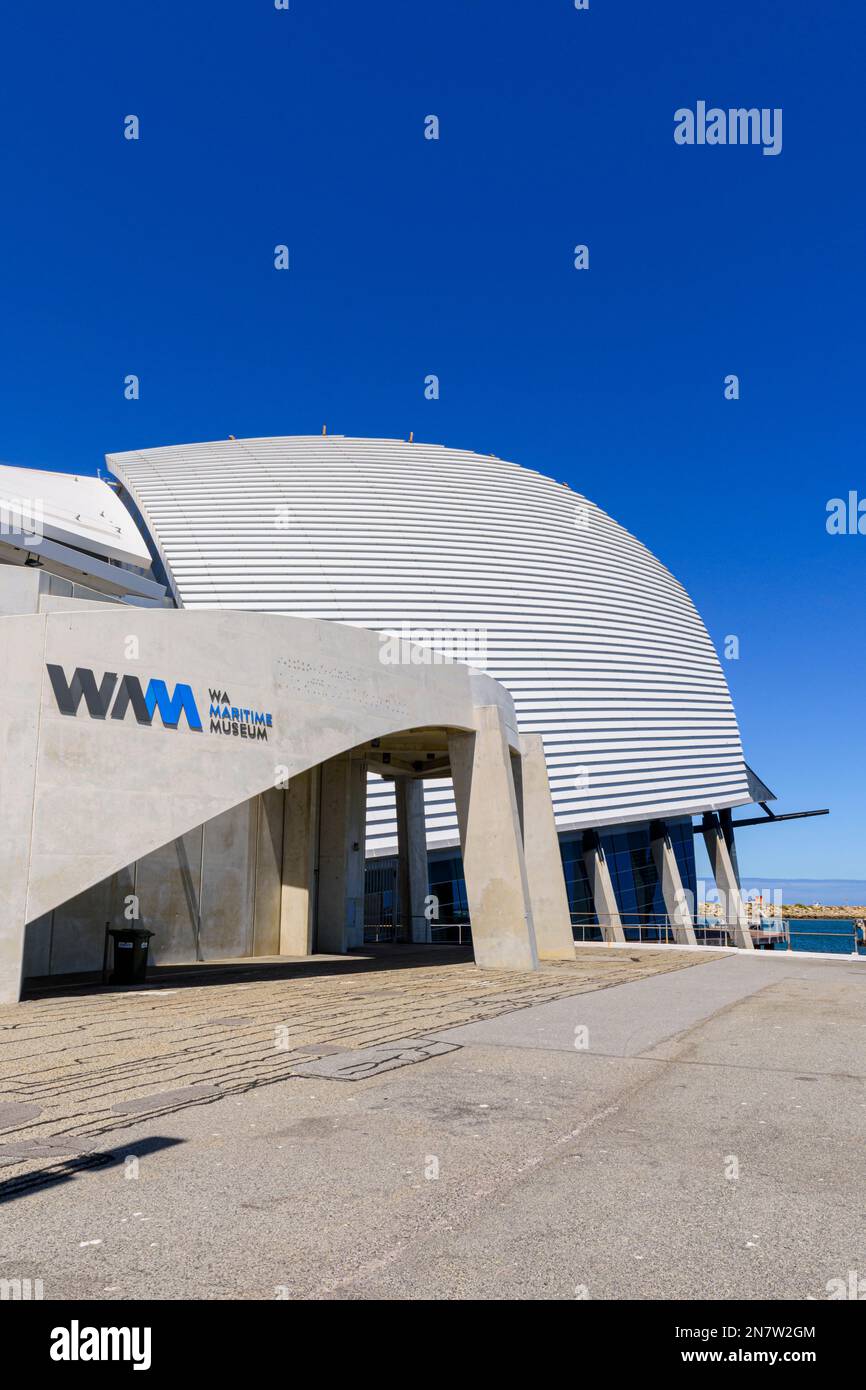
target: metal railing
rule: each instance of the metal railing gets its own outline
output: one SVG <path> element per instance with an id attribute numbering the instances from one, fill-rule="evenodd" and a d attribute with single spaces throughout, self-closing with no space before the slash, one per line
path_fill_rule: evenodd
<path id="1" fill-rule="evenodd" d="M 804 951 L 817 951 L 823 954 L 866 955 L 866 942 L 863 930 L 858 928 L 855 919 L 823 919 L 818 922 L 809 918 L 793 918 L 785 921 L 789 942 L 789 949 Z"/>
<path id="2" fill-rule="evenodd" d="M 385 923 L 376 925 L 365 924 L 364 931 L 364 944 L 392 943 L 399 939 L 400 928 L 392 924 Z"/>
<path id="3" fill-rule="evenodd" d="M 445 944 L 467 945 L 471 943 L 471 930 L 468 921 L 458 921 L 450 923 L 431 923 L 431 938 L 434 943 Z"/>
<path id="4" fill-rule="evenodd" d="M 458 921 L 447 923 L 430 923 L 430 941 L 435 944 L 452 944 L 461 946 L 471 944 L 471 931 L 468 921 Z M 364 930 L 364 944 L 384 944 L 404 942 L 407 940 L 405 927 L 385 923 L 377 925 L 366 924 Z"/>
<path id="5" fill-rule="evenodd" d="M 676 939 L 675 931 L 669 917 L 665 914 L 641 913 L 630 914 L 619 912 L 619 918 L 627 941 L 659 943 L 674 943 Z M 595 913 L 579 913 L 571 912 L 571 919 L 576 941 L 602 942 L 610 937 L 610 931 L 606 934 L 599 918 Z"/>
<path id="6" fill-rule="evenodd" d="M 756 948 L 810 951 L 826 954 L 866 955 L 866 934 L 852 921 L 841 919 L 831 925 L 832 919 L 786 918 L 769 918 L 759 922 L 749 920 L 747 924 Z M 678 940 L 675 927 L 668 914 L 637 914 L 619 913 L 625 939 L 637 943 L 674 943 Z M 737 928 L 716 918 L 698 917 L 693 922 L 696 943 L 712 947 L 736 945 Z M 597 915 L 572 913 L 571 917 L 576 941 L 601 941 L 606 939 Z"/>
<path id="7" fill-rule="evenodd" d="M 786 918 L 747 923 L 756 948 L 866 956 L 866 939 L 854 922 L 842 919 L 830 926 L 830 918 L 818 922 L 808 918 Z M 637 944 L 677 944 L 678 931 L 667 914 L 619 913 L 625 940 Z M 693 924 L 696 942 L 708 948 L 734 946 L 738 929 L 715 918 L 696 918 Z M 463 946 L 471 944 L 471 924 L 467 918 L 445 923 L 431 923 L 430 936 L 433 943 Z M 596 914 L 572 912 L 571 919 L 576 941 L 602 943 L 611 936 L 606 936 Z M 405 940 L 405 929 L 400 925 L 385 921 L 378 924 L 365 924 L 364 944 L 395 943 Z"/>

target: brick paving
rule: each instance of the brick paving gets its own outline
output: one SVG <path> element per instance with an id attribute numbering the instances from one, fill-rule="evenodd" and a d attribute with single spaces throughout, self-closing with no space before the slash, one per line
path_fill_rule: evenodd
<path id="1" fill-rule="evenodd" d="M 710 953 L 638 952 L 583 948 L 574 962 L 547 963 L 536 973 L 506 973 L 480 970 L 462 953 L 389 952 L 320 962 L 251 964 L 209 970 L 165 971 L 149 986 L 126 990 L 94 989 L 40 997 L 0 1009 L 0 1188 L 37 1171 L 45 1180 L 77 1156 L 109 1147 L 109 1136 L 141 1120 L 293 1077 L 301 1065 L 339 1050 L 419 1037 L 561 997 L 600 989 L 660 972 L 682 969 L 717 957 Z"/>

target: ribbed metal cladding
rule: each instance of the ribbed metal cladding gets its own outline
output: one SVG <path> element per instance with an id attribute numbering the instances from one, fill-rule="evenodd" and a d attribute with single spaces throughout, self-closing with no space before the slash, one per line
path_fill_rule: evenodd
<path id="1" fill-rule="evenodd" d="M 107 456 L 109 466 L 130 493 L 154 539 L 180 606 L 227 607 L 322 618 L 362 627 L 422 634 L 460 656 L 464 652 L 510 689 L 522 730 L 542 732 L 560 830 L 694 813 L 749 802 L 746 773 L 734 709 L 722 670 L 701 619 L 685 590 L 643 545 L 591 502 L 562 484 L 517 464 L 460 450 L 398 441 L 315 436 L 210 442 Z M 389 784 L 370 780 L 368 854 L 393 852 L 396 835 L 393 797 Z M 430 781 L 425 788 L 429 845 L 458 842 L 451 783 Z"/>

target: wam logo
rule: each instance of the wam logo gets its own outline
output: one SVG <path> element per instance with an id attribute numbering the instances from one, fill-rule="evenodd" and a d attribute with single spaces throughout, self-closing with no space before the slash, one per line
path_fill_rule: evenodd
<path id="1" fill-rule="evenodd" d="M 182 713 L 190 730 L 202 732 L 202 723 L 191 687 L 187 684 L 178 683 L 170 696 L 165 680 L 151 679 L 145 691 L 137 677 L 126 675 L 118 682 L 117 672 L 105 672 L 98 686 L 93 670 L 86 668 L 76 668 L 69 682 L 61 665 L 46 664 L 58 708 L 63 714 L 75 716 L 83 699 L 91 718 L 104 719 L 109 716 L 114 720 L 123 720 L 130 706 L 139 725 L 151 725 L 157 710 L 165 727 L 177 729 Z"/>

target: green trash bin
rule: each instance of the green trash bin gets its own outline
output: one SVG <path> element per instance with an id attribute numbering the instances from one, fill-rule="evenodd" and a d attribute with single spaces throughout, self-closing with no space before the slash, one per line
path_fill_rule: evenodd
<path id="1" fill-rule="evenodd" d="M 109 933 L 114 943 L 114 967 L 111 979 L 112 984 L 136 984 L 145 982 L 148 958 L 149 940 L 154 934 L 150 929 L 137 927 L 111 929 Z"/>

